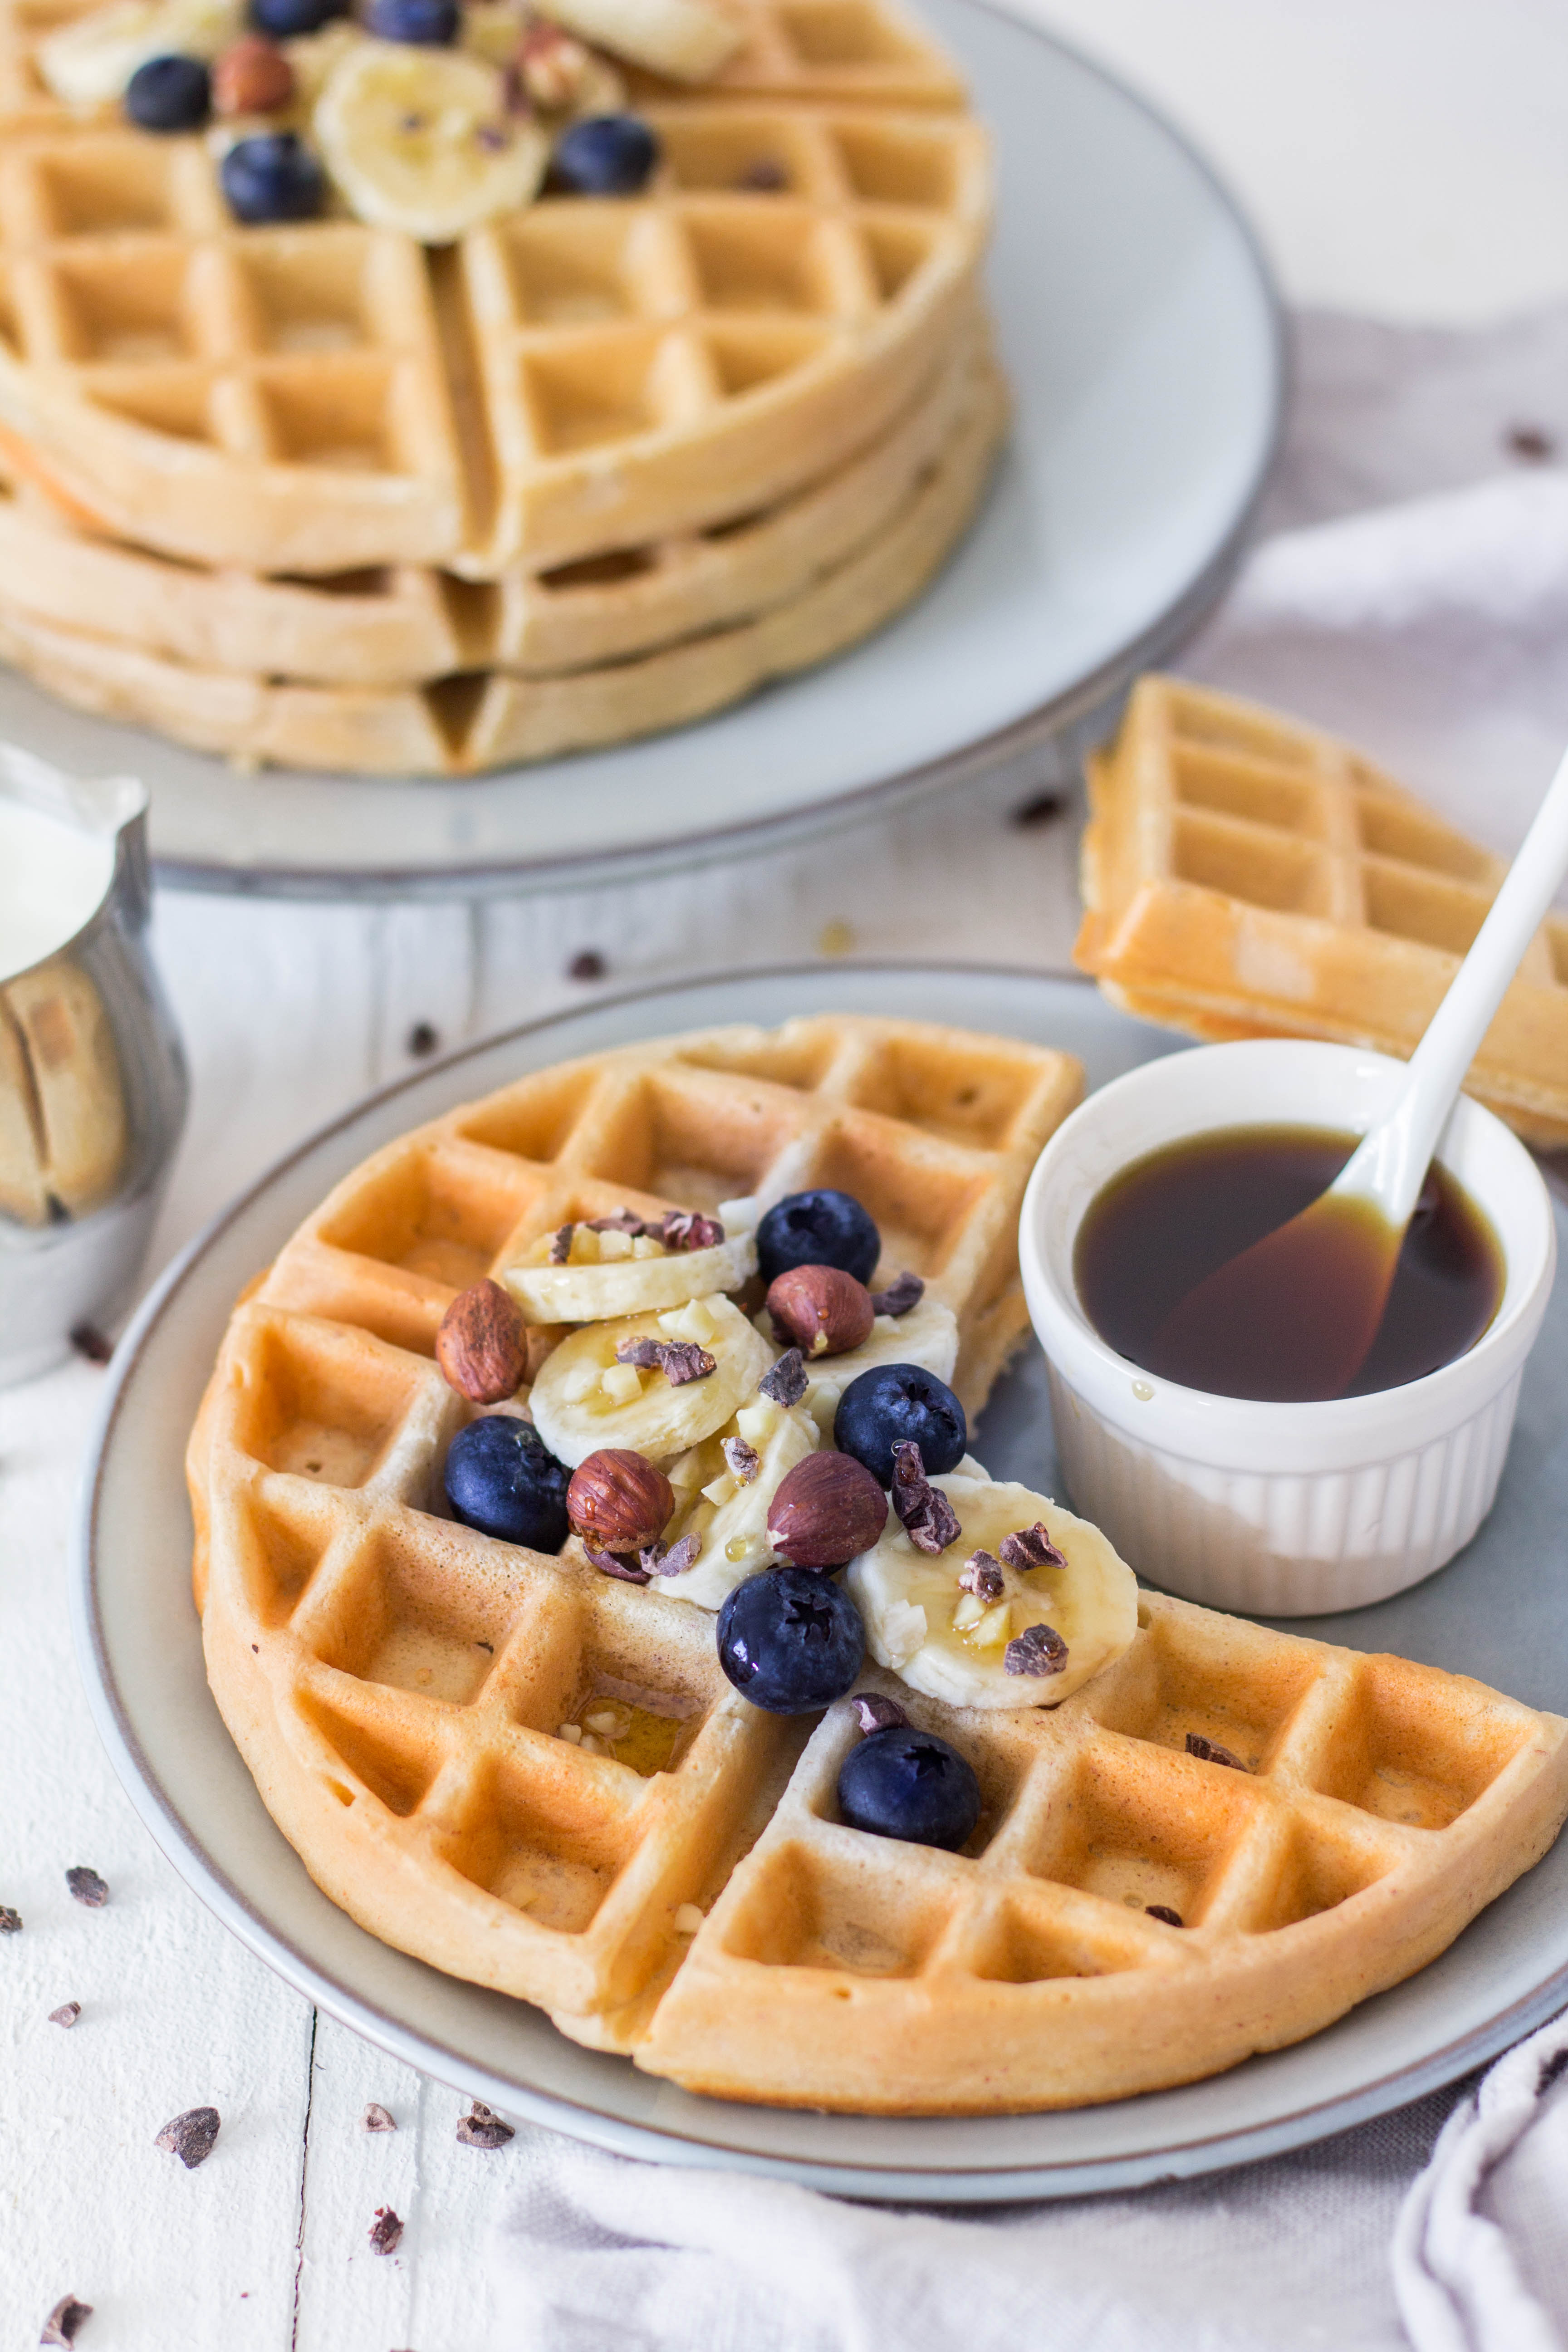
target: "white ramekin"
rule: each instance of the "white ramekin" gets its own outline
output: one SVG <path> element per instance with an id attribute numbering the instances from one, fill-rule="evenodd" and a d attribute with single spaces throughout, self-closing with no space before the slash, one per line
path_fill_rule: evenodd
<path id="1" fill-rule="evenodd" d="M 1072 1265 L 1079 1226 L 1093 1197 L 1127 1163 L 1161 1146 L 1218 1128 L 1289 1122 L 1362 1133 L 1375 1118 L 1404 1066 L 1373 1052 L 1323 1043 L 1266 1041 L 1194 1048 L 1146 1064 L 1093 1095 L 1058 1131 L 1035 1169 L 1021 1212 L 1020 1258 L 1029 1311 L 1047 1360 L 1058 1452 L 1072 1507 L 1098 1523 L 1146 1580 L 1211 1606 L 1276 1617 L 1363 1606 L 1413 1584 L 1439 1568 L 1472 1537 L 1494 1499 L 1513 1423 L 1523 1363 L 1538 1332 L 1553 1277 L 1557 1248 L 1549 1193 L 1531 1156 L 1495 1116 L 1461 1097 L 1437 1154 L 1489 1217 L 1506 1254 L 1505 1294 L 1492 1325 L 1470 1351 L 1423 1380 L 1371 1396 L 1287 1405 L 1212 1396 L 1142 1372 L 1097 1335 L 1079 1302 Z"/>

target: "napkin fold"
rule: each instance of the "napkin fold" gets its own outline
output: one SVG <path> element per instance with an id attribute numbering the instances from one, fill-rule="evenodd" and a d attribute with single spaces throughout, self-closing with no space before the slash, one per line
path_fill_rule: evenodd
<path id="1" fill-rule="evenodd" d="M 1300 2153 L 1206 2179 L 1055 2204 L 983 2209 L 889 2208 L 851 2203 L 779 2181 L 721 2171 L 675 2169 L 605 2155 L 539 2128 L 520 2130 L 512 2153 L 524 2173 L 491 2234 L 496 2352 L 1395 2352 L 1402 2343 L 1388 2272 L 1387 2245 L 1408 2177 L 1428 2152 L 1452 2095 L 1443 2094 Z"/>
<path id="2" fill-rule="evenodd" d="M 1394 2240 L 1394 2276 L 1399 2307 L 1414 2352 L 1564 2352 L 1568 2335 L 1568 2015 L 1559 2017 L 1507 2053 L 1449 2116 L 1426 2168 L 1409 2191 Z"/>

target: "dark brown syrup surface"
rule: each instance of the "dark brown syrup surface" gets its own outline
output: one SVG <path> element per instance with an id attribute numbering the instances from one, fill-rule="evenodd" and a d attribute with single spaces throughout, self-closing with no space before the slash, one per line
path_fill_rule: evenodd
<path id="1" fill-rule="evenodd" d="M 1161 1150 L 1134 1162 L 1104 1187 L 1089 1207 L 1075 1244 L 1075 1278 L 1083 1307 L 1100 1336 L 1130 1362 L 1173 1381 L 1227 1395 L 1301 1402 L 1316 1392 L 1292 1379 L 1291 1316 L 1276 1313 L 1265 1329 L 1238 1328 L 1224 1353 L 1225 1377 L 1216 1379 L 1211 1352 L 1201 1381 L 1158 1336 L 1179 1302 L 1219 1266 L 1295 1216 L 1327 1189 L 1356 1147 L 1356 1137 L 1317 1129 L 1260 1125 L 1220 1130 Z M 1502 1253 L 1489 1222 L 1452 1176 L 1434 1161 L 1405 1238 L 1377 1337 L 1346 1393 L 1360 1396 L 1407 1384 L 1453 1360 L 1470 1348 L 1490 1323 L 1501 1297 L 1504 1277 Z M 1360 1253 L 1347 1246 L 1343 1267 L 1318 1268 L 1313 1296 L 1321 1305 L 1323 1279 L 1353 1283 L 1365 1266 Z"/>

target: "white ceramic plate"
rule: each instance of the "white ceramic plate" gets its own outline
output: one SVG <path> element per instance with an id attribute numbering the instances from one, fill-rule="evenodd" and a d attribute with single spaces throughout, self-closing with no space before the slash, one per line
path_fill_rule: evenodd
<path id="1" fill-rule="evenodd" d="M 77 773 L 133 770 L 153 787 L 152 849 L 165 881 L 298 892 L 516 889 L 651 871 L 784 840 L 963 777 L 1072 721 L 1173 651 L 1228 578 L 1276 443 L 1283 383 L 1278 310 L 1250 236 L 1201 162 L 1136 100 L 1046 35 L 973 0 L 922 0 L 935 30 L 962 58 L 997 142 L 1001 183 L 992 283 L 1016 408 L 1012 443 L 982 519 L 927 597 L 859 649 L 711 720 L 640 743 L 459 783 L 390 782 L 273 771 L 244 777 L 216 760 L 70 710 L 13 674 L 0 673 L 0 731 Z"/>
<path id="2" fill-rule="evenodd" d="M 1205 2171 L 1311 2141 L 1404 2103 L 1491 2056 L 1568 1999 L 1568 1838 L 1423 1972 L 1307 2042 L 1191 2087 L 1070 2113 L 982 2119 L 891 2120 L 791 2113 L 696 2098 L 568 2042 L 528 2005 L 457 1981 L 374 1940 L 319 1893 L 268 1816 L 209 1697 L 188 1580 L 190 1528 L 181 1464 L 186 1433 L 236 1293 L 344 1171 L 408 1127 L 530 1069 L 630 1038 L 737 1018 L 775 1023 L 795 1013 L 847 1008 L 941 1020 L 1069 1047 L 1100 1084 L 1177 1042 L 1111 1012 L 1087 983 L 984 970 L 840 967 L 734 976 L 647 992 L 526 1027 L 378 1095 L 281 1163 L 201 1236 L 150 1297 L 120 1354 L 85 1486 L 73 1583 L 77 1640 L 97 1719 L 133 1803 L 182 1874 L 236 1933 L 308 1997 L 400 2058 L 499 2107 L 634 2155 L 774 2173 L 863 2198 L 979 2200 L 1071 2194 Z M 1526 1376 L 1513 1453 L 1495 1513 L 1468 1551 L 1422 1588 L 1347 1619 L 1298 1622 L 1313 1633 L 1472 1673 L 1533 1704 L 1563 1710 L 1568 1701 L 1568 1640 L 1560 1570 L 1568 1496 L 1561 1400 L 1568 1385 L 1568 1294 L 1562 1286 Z M 1000 1386 L 976 1444 L 993 1472 L 1052 1491 L 1055 1468 L 1041 1358 L 1035 1352 Z"/>

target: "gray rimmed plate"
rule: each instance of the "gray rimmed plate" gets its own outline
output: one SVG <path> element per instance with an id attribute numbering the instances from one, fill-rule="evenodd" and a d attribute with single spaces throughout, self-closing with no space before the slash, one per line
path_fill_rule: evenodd
<path id="1" fill-rule="evenodd" d="M 798 1013 L 846 1009 L 938 1020 L 1058 1045 L 1079 1054 L 1097 1085 L 1178 1043 L 1113 1012 L 1087 983 L 986 969 L 842 966 L 739 974 L 646 991 L 521 1028 L 374 1097 L 283 1160 L 201 1235 L 150 1296 L 120 1352 L 86 1477 L 72 1583 L 78 1643 L 97 1721 L 132 1801 L 173 1864 L 228 1927 L 300 1990 L 392 2053 L 496 2105 L 624 2152 L 680 2163 L 739 2166 L 862 2197 L 970 2201 L 1072 2194 L 1205 2171 L 1310 2142 L 1404 2103 L 1489 2057 L 1568 2000 L 1568 1839 L 1487 1912 L 1431 1967 L 1310 2041 L 1187 2088 L 1068 2113 L 976 2119 L 879 2119 L 785 2112 L 697 2098 L 568 2042 L 527 2005 L 454 1980 L 375 1941 L 321 1895 L 269 1819 L 208 1695 L 188 1578 L 190 1527 L 182 1471 L 184 1440 L 236 1293 L 343 1172 L 408 1127 L 537 1066 L 636 1037 L 741 1018 L 773 1024 Z M 1515 1443 L 1496 1510 L 1470 1549 L 1426 1586 L 1345 1619 L 1299 1622 L 1299 1629 L 1468 1672 L 1539 1706 L 1568 1709 L 1568 1627 L 1560 1595 L 1568 1487 L 1561 1401 L 1568 1387 L 1568 1289 L 1560 1285 L 1525 1380 Z M 1031 1351 L 1000 1386 L 975 1442 L 993 1472 L 1052 1490 L 1056 1473 L 1041 1357 Z"/>
<path id="2" fill-rule="evenodd" d="M 132 770 L 153 788 L 152 847 L 163 880 L 205 887 L 310 894 L 507 891 L 623 877 L 780 843 L 966 777 L 1068 725 L 1170 655 L 1195 626 L 1229 576 L 1278 438 L 1283 375 L 1278 309 L 1250 235 L 1202 163 L 1168 127 L 1104 74 L 1041 32 L 976 0 L 922 0 L 935 31 L 962 59 L 997 143 L 1000 196 L 990 282 L 1016 408 L 1010 446 L 982 517 L 929 594 L 859 648 L 706 722 L 638 743 L 453 784 L 232 771 L 222 761 L 67 708 L 16 675 L 0 671 L 0 732 L 77 773 Z"/>

